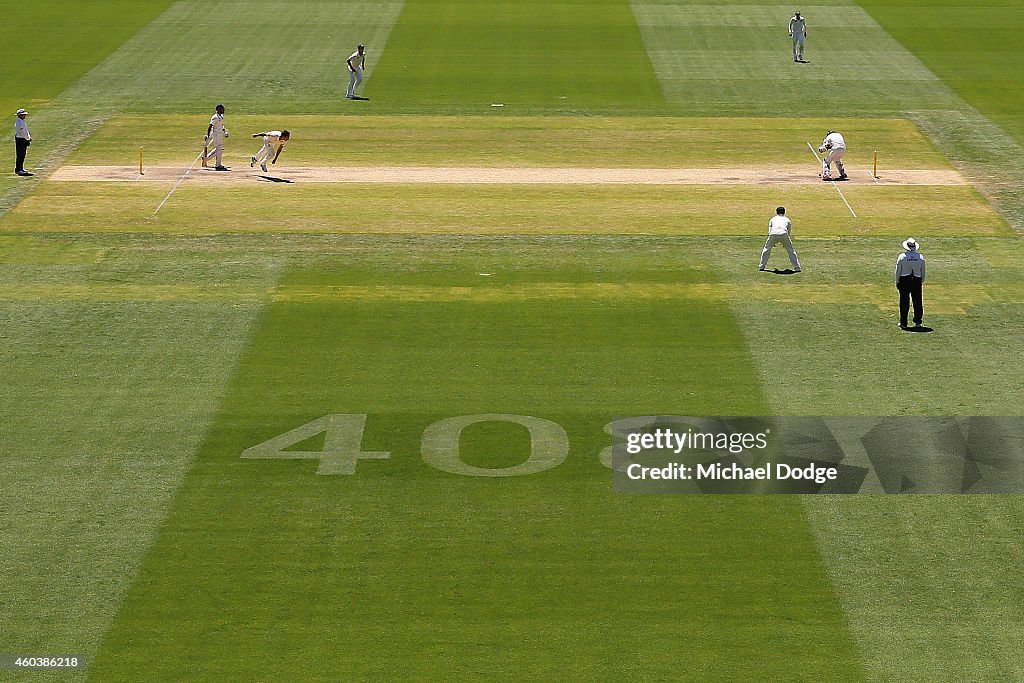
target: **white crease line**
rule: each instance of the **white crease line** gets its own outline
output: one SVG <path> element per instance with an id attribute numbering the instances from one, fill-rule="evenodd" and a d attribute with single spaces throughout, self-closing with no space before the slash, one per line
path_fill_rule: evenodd
<path id="1" fill-rule="evenodd" d="M 839 194 L 844 203 L 855 218 L 859 218 L 837 185 L 835 181 L 829 181 Z M 808 147 L 821 165 L 823 163 L 817 152 L 810 142 L 805 141 Z"/>
<path id="2" fill-rule="evenodd" d="M 169 199 L 176 190 L 189 174 L 197 161 L 204 155 L 202 150 L 196 158 L 185 171 L 174 186 L 161 202 L 154 212 L 155 216 Z"/>

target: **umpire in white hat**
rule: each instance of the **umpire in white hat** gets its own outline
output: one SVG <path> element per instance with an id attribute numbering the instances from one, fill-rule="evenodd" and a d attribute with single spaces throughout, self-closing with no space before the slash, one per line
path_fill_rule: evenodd
<path id="1" fill-rule="evenodd" d="M 28 113 L 24 108 L 17 110 L 15 122 L 15 138 L 16 148 L 15 171 L 16 175 L 21 176 L 31 176 L 32 174 L 24 169 L 24 164 L 26 153 L 32 138 L 25 120 Z"/>
<path id="2" fill-rule="evenodd" d="M 913 321 L 916 327 L 920 327 L 923 320 L 922 289 L 925 278 L 925 259 L 919 251 L 919 243 L 912 237 L 904 241 L 902 245 L 904 252 L 898 256 L 895 269 L 895 283 L 900 295 L 900 319 L 899 326 L 905 330 L 908 326 L 908 316 L 911 300 L 913 301 L 914 315 Z"/>

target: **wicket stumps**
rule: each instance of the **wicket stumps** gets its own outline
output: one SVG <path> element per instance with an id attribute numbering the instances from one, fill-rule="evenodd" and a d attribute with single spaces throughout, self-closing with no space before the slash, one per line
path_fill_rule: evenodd
<path id="1" fill-rule="evenodd" d="M 873 176 L 874 178 L 878 178 L 877 169 L 877 150 L 875 150 L 873 156 Z"/>
<path id="2" fill-rule="evenodd" d="M 139 175 L 144 175 L 143 164 L 144 148 L 140 145 L 139 154 Z"/>

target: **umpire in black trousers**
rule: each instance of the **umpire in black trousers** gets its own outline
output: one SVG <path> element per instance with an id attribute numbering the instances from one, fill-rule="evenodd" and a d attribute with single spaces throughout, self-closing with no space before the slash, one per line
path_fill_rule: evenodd
<path id="1" fill-rule="evenodd" d="M 911 237 L 902 243 L 904 250 L 897 259 L 895 271 L 895 283 L 900 295 L 900 319 L 899 326 L 905 330 L 908 326 L 908 316 L 911 300 L 913 301 L 914 313 L 913 322 L 917 328 L 922 324 L 923 317 L 922 290 L 925 279 L 925 258 L 918 252 L 919 244 Z"/>
<path id="2" fill-rule="evenodd" d="M 15 173 L 19 176 L 31 176 L 32 174 L 24 169 L 24 163 L 27 150 L 31 142 L 31 135 L 28 129 L 25 119 L 28 113 L 25 109 L 20 109 L 16 112 L 15 129 L 16 157 L 15 164 Z"/>

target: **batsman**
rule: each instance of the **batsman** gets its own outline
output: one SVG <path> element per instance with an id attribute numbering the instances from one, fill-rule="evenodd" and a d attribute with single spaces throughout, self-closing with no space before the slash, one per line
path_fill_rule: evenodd
<path id="1" fill-rule="evenodd" d="M 215 157 L 216 162 L 215 171 L 228 171 L 229 169 L 223 165 L 223 157 L 224 139 L 229 135 L 224 123 L 225 108 L 223 104 L 218 104 L 215 109 L 215 113 L 211 118 L 204 140 L 204 151 L 202 159 L 202 166 L 207 168 L 210 157 Z M 213 153 L 209 152 L 212 145 Z"/>
<path id="2" fill-rule="evenodd" d="M 842 159 L 846 152 L 846 145 L 843 135 L 837 131 L 833 130 L 828 130 L 821 145 L 818 149 L 819 153 L 827 155 L 822 160 L 822 171 L 821 176 L 823 181 L 829 181 L 833 180 L 831 172 L 831 165 L 834 161 L 840 174 L 837 180 L 841 181 L 848 179 Z"/>

